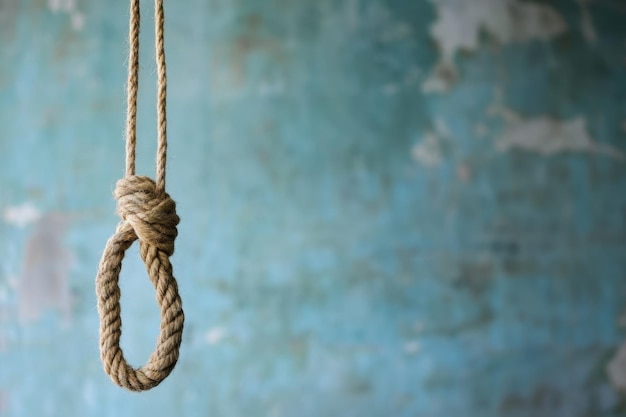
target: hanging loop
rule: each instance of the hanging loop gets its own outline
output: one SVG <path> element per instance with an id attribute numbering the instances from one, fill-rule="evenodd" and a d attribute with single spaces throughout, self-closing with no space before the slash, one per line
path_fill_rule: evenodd
<path id="1" fill-rule="evenodd" d="M 177 234 L 176 225 L 180 222 L 175 210 L 175 203 L 167 193 L 159 193 L 154 181 L 148 177 L 133 176 L 118 181 L 114 194 L 118 202 L 118 212 L 123 220 L 119 225 L 115 234 L 109 239 L 101 261 L 97 278 L 97 286 L 98 308 L 101 320 L 100 329 L 100 344 L 101 358 L 106 372 L 116 384 L 133 391 L 145 391 L 157 385 L 169 375 L 178 360 L 184 323 L 184 315 L 177 285 L 169 258 L 174 253 L 174 240 Z M 135 369 L 126 363 L 120 344 L 122 323 L 120 301 L 121 292 L 118 283 L 125 251 L 138 239 L 140 243 L 140 256 L 145 264 L 151 281 L 155 287 L 157 301 L 161 310 L 161 327 L 155 350 L 144 367 Z"/>

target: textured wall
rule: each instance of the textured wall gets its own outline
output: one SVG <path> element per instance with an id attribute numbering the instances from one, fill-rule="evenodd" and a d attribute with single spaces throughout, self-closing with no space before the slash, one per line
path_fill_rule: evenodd
<path id="1" fill-rule="evenodd" d="M 174 263 L 186 310 L 187 326 L 179 365 L 169 379 L 155 390 L 137 396 L 111 385 L 99 362 L 94 276 L 102 248 L 117 223 L 111 190 L 122 173 L 127 1 L 0 0 L 0 415 L 11 417 L 54 416 L 244 416 L 605 417 L 626 415 L 619 392 L 626 387 L 626 7 L 618 0 L 529 2 L 513 0 L 265 0 L 191 0 L 166 3 L 170 134 L 169 187 L 182 218 Z M 132 363 L 143 363 L 154 346 L 159 318 L 153 292 L 134 246 L 122 275 L 124 330 L 123 345 Z M 155 146 L 154 75 L 151 4 L 146 0 L 143 16 L 138 172 L 152 175 Z"/>

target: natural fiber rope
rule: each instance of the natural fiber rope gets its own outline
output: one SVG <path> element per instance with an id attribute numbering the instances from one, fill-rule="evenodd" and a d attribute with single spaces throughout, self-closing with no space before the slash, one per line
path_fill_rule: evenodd
<path id="1" fill-rule="evenodd" d="M 140 16 L 139 0 L 131 0 L 130 15 L 130 40 L 126 150 L 126 177 L 118 181 L 114 193 L 117 203 L 117 211 L 122 219 L 115 233 L 108 241 L 100 263 L 96 283 L 96 290 L 100 320 L 100 352 L 105 371 L 116 384 L 133 391 L 147 390 L 156 386 L 169 375 L 178 360 L 184 321 L 181 301 L 169 258 L 173 253 L 179 219 L 175 210 L 175 203 L 165 191 L 167 141 L 166 128 L 166 73 L 164 43 L 164 23 L 163 0 L 155 0 L 155 33 L 158 87 L 157 100 L 158 126 L 157 167 L 156 182 L 147 177 L 135 175 L 136 122 L 139 61 L 139 38 Z M 119 278 L 125 252 L 138 238 L 140 246 L 140 254 L 156 291 L 156 298 L 161 310 L 161 327 L 155 350 L 143 367 L 136 369 L 127 364 L 120 346 L 122 320 L 121 316 Z"/>

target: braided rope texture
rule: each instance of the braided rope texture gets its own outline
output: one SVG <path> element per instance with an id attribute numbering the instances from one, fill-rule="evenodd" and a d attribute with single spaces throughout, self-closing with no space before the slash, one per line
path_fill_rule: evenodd
<path id="1" fill-rule="evenodd" d="M 134 175 L 118 181 L 114 194 L 118 204 L 117 210 L 122 220 L 113 236 L 109 239 L 100 263 L 99 270 L 96 280 L 96 289 L 100 319 L 100 352 L 105 371 L 117 385 L 133 391 L 143 391 L 155 387 L 169 375 L 178 360 L 184 323 L 184 315 L 176 281 L 169 258 L 174 252 L 174 241 L 177 235 L 176 225 L 180 222 L 175 209 L 175 203 L 167 193 L 158 191 L 155 181 L 147 177 Z M 143 367 L 136 369 L 127 364 L 120 346 L 122 327 L 120 300 L 121 293 L 118 283 L 125 252 L 137 238 L 140 243 L 140 255 L 147 268 L 148 274 L 155 288 L 157 302 L 161 310 L 161 326 L 155 350 Z"/>

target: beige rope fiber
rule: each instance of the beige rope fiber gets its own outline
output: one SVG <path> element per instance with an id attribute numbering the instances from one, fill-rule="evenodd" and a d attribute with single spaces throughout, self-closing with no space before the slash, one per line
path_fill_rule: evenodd
<path id="1" fill-rule="evenodd" d="M 158 133 L 156 182 L 148 177 L 135 175 L 135 161 L 139 50 L 140 7 L 139 0 L 130 0 L 130 29 L 129 33 L 130 49 L 129 58 L 127 127 L 126 132 L 126 168 L 125 177 L 117 182 L 114 194 L 117 201 L 117 211 L 122 219 L 114 234 L 108 241 L 100 263 L 96 281 L 96 291 L 100 321 L 100 352 L 105 371 L 117 385 L 135 391 L 143 391 L 155 387 L 169 375 L 178 360 L 184 322 L 182 304 L 169 258 L 173 253 L 179 218 L 176 213 L 175 203 L 165 191 L 167 142 L 166 127 L 166 71 L 164 45 L 164 21 L 163 0 L 155 0 L 155 34 L 158 90 L 157 95 Z M 121 292 L 118 283 L 125 252 L 135 240 L 139 240 L 140 254 L 156 291 L 156 298 L 161 310 L 161 326 L 155 350 L 143 367 L 136 369 L 126 363 L 120 344 L 122 323 L 120 301 Z"/>

